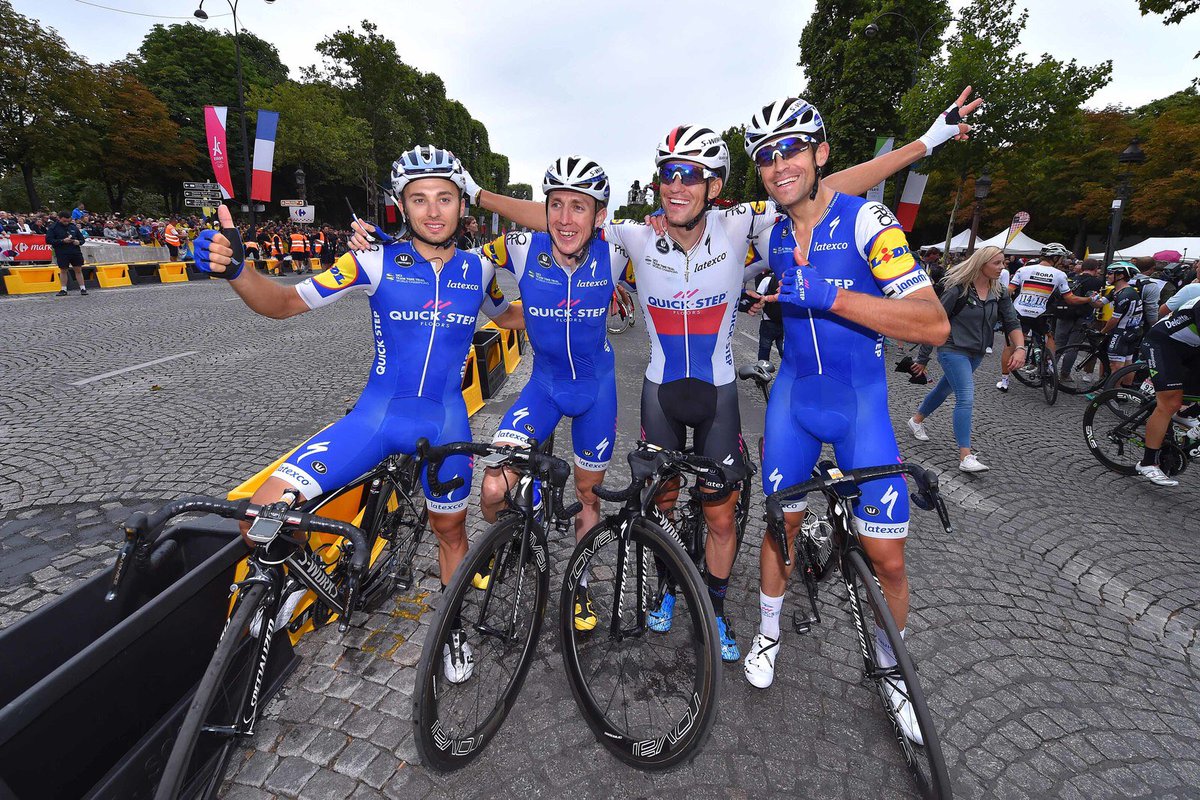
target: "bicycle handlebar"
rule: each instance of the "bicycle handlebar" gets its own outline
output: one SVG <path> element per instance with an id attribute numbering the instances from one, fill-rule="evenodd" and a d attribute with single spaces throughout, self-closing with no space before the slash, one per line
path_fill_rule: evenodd
<path id="1" fill-rule="evenodd" d="M 431 492 L 436 495 L 448 494 L 464 485 L 463 479 L 458 476 L 443 484 L 438 476 L 443 461 L 448 457 L 459 454 L 473 454 L 478 456 L 505 455 L 504 461 L 494 466 L 508 466 L 522 472 L 533 473 L 547 478 L 551 486 L 551 512 L 556 519 L 564 521 L 572 518 L 582 510 L 582 503 L 576 502 L 564 508 L 562 495 L 566 484 L 571 474 L 571 467 L 566 461 L 549 454 L 537 452 L 537 442 L 531 440 L 529 448 L 507 445 L 499 445 L 469 442 L 459 442 L 436 446 L 431 446 L 425 438 L 418 442 L 417 455 L 426 462 L 426 472 Z"/>
<path id="2" fill-rule="evenodd" d="M 719 483 L 724 488 L 704 495 L 705 502 L 716 502 L 724 499 L 736 488 L 736 484 L 727 483 L 720 465 L 712 459 L 702 456 L 663 449 L 643 441 L 639 441 L 636 448 L 627 455 L 632 477 L 627 486 L 618 490 L 606 489 L 602 486 L 595 486 L 593 491 L 600 499 L 612 502 L 627 502 L 641 491 L 647 479 L 665 472 L 687 472 L 704 479 L 713 479 L 712 483 Z"/>
<path id="3" fill-rule="evenodd" d="M 766 498 L 766 509 L 769 525 L 780 526 L 783 521 L 783 503 L 815 490 L 826 491 L 840 484 L 857 484 L 898 474 L 911 475 L 919 490 L 910 496 L 915 504 L 924 510 L 936 510 L 945 533 L 954 534 L 944 502 L 940 496 L 938 475 L 932 471 L 912 462 L 905 462 L 892 465 L 862 468 L 843 472 L 839 471 L 834 475 L 827 471 L 804 482 L 790 486 L 773 493 Z"/>
<path id="4" fill-rule="evenodd" d="M 231 501 L 208 497 L 198 496 L 172 502 L 149 515 L 139 511 L 130 516 L 123 527 L 126 540 L 118 553 L 109 590 L 104 598 L 110 602 L 115 599 L 131 554 L 140 568 L 148 565 L 150 557 L 150 543 L 147 535 L 159 529 L 171 519 L 185 513 L 197 512 L 215 514 L 229 519 L 252 520 L 259 516 L 264 508 L 247 500 Z M 357 526 L 305 512 L 290 510 L 283 514 L 283 525 L 303 533 L 320 532 L 344 537 L 350 541 L 351 571 L 356 580 L 363 576 L 369 555 L 366 545 L 366 537 Z"/>

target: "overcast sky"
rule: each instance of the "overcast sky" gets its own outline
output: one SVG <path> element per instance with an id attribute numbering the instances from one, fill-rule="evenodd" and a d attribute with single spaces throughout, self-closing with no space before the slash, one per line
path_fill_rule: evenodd
<path id="1" fill-rule="evenodd" d="M 462 102 L 490 131 L 492 149 L 510 156 L 513 181 L 538 185 L 547 164 L 559 154 L 582 153 L 596 159 L 609 171 L 622 203 L 631 180 L 645 178 L 652 170 L 653 146 L 672 126 L 685 122 L 703 123 L 718 130 L 743 122 L 765 102 L 798 90 L 805 82 L 797 61 L 799 34 L 813 11 L 813 0 L 742 5 L 748 13 L 736 15 L 739 4 L 728 0 L 656 3 L 643 0 L 610 0 L 582 9 L 571 3 L 531 0 L 418 3 L 408 0 L 277 0 L 240 0 L 239 16 L 244 26 L 275 45 L 296 79 L 301 68 L 317 61 L 314 45 L 328 34 L 371 18 L 396 45 L 405 63 L 442 76 L 449 96 Z M 1114 62 L 1113 79 L 1088 105 L 1138 105 L 1186 87 L 1200 69 L 1192 57 L 1200 48 L 1200 14 L 1169 28 L 1157 16 L 1141 17 L 1135 0 L 1054 0 L 1031 4 L 1024 48 L 1036 58 L 1044 52 L 1090 65 L 1110 57 Z M 183 0 L 13 0 L 18 11 L 58 30 L 72 48 L 93 62 L 113 61 L 135 50 L 151 25 L 190 19 L 197 2 Z M 208 24 L 231 27 L 225 0 L 207 0 Z M 137 16 L 108 9 L 167 17 Z M 397 143 L 397 151 L 415 143 Z"/>

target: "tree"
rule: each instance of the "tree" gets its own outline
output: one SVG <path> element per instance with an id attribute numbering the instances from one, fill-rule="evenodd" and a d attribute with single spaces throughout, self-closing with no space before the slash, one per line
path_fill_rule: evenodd
<path id="1" fill-rule="evenodd" d="M 1107 61 L 1092 67 L 1057 60 L 1046 54 L 1035 64 L 1019 49 L 1028 14 L 1014 12 L 1014 0 L 972 0 L 960 13 L 956 29 L 947 42 L 946 53 L 936 55 L 918 75 L 918 83 L 902 97 L 901 118 L 909 138 L 925 129 L 933 112 L 944 109 L 952 98 L 945 95 L 969 84 L 986 102 L 982 123 L 977 125 L 969 143 L 949 145 L 922 169 L 931 173 L 922 210 L 923 217 L 945 220 L 956 196 L 971 197 L 964 190 L 967 176 L 990 166 L 992 174 L 1020 174 L 1021 165 L 1041 152 L 1061 147 L 1072 137 L 1080 106 L 1111 79 L 1111 62 Z M 926 227 L 926 234 L 937 235 Z"/>
<path id="2" fill-rule="evenodd" d="M 185 170 L 192 161 L 192 153 L 178 126 L 170 119 L 167 107 L 140 82 L 129 63 L 95 67 L 92 72 L 96 102 L 83 122 L 88 134 L 77 137 L 76 153 L 71 162 L 81 176 L 97 180 L 103 184 L 111 210 L 122 211 L 127 193 L 133 186 L 180 181 L 186 177 Z"/>
<path id="3" fill-rule="evenodd" d="M 1143 16 L 1152 13 L 1165 15 L 1164 24 L 1178 24 L 1187 16 L 1200 9 L 1200 0 L 1138 0 L 1139 8 Z"/>
<path id="4" fill-rule="evenodd" d="M 804 67 L 807 83 L 802 96 L 819 109 L 828 130 L 832 147 L 830 169 L 834 171 L 872 158 L 875 136 L 900 134 L 901 122 L 898 112 L 901 98 L 926 67 L 927 59 L 941 49 L 941 37 L 950 18 L 947 0 L 819 0 L 801 35 L 799 66 Z M 875 21 L 879 34 L 871 39 L 865 35 L 868 25 Z"/>
<path id="5" fill-rule="evenodd" d="M 41 200 L 35 184 L 35 172 L 38 166 L 61 155 L 61 147 L 71 141 L 68 131 L 76 118 L 93 104 L 84 59 L 71 51 L 55 30 L 42 28 L 37 21 L 17 13 L 9 0 L 0 0 L 0 166 L 20 170 L 31 209 L 41 208 Z"/>

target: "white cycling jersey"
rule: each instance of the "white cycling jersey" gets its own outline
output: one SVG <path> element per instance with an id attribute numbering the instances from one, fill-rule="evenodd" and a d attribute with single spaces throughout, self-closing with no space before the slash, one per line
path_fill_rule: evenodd
<path id="1" fill-rule="evenodd" d="M 633 265 L 637 295 L 643 310 L 651 345 L 651 355 L 645 379 L 658 384 L 692 377 L 720 387 L 736 380 L 731 341 L 736 321 L 737 306 L 744 284 L 766 269 L 765 257 L 751 250 L 751 240 L 771 228 L 779 217 L 773 202 L 746 203 L 727 210 L 711 210 L 705 213 L 703 236 L 687 253 L 667 235 L 658 236 L 649 225 L 617 219 L 603 227 L 604 237 L 624 247 Z"/>
<path id="2" fill-rule="evenodd" d="M 1071 292 L 1065 272 L 1053 266 L 1039 264 L 1021 267 L 1012 276 L 1010 285 L 1017 287 L 1013 291 L 1013 305 L 1018 315 L 1026 317 L 1038 317 L 1046 313 L 1048 301 L 1055 291 L 1064 294 Z"/>

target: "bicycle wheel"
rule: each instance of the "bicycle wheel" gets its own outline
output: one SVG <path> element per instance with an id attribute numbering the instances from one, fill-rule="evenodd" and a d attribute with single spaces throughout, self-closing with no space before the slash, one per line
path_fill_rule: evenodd
<path id="1" fill-rule="evenodd" d="M 362 607 L 369 612 L 377 609 L 399 589 L 409 590 L 413 583 L 412 564 L 423 534 L 427 526 L 428 514 L 417 471 L 418 465 L 415 459 L 410 459 L 404 466 L 401 480 L 397 482 L 388 481 L 380 501 L 382 510 L 376 516 L 376 526 L 368 534 L 368 541 L 375 543 L 369 572 L 362 590 Z"/>
<path id="2" fill-rule="evenodd" d="M 1044 347 L 1034 344 L 1027 352 L 1027 362 L 1022 368 L 1013 370 L 1010 374 L 1022 384 L 1031 388 L 1039 388 L 1041 384 L 1041 375 L 1040 366 L 1043 359 Z"/>
<path id="3" fill-rule="evenodd" d="M 1149 368 L 1145 362 L 1135 362 L 1124 366 L 1112 373 L 1103 384 L 1103 390 L 1122 388 L 1131 389 L 1153 397 L 1156 393 L 1150 377 Z M 1120 385 L 1127 382 L 1126 386 Z"/>
<path id="4" fill-rule="evenodd" d="M 244 712 L 262 648 L 261 635 L 263 620 L 269 620 L 274 611 L 266 602 L 267 585 L 256 582 L 241 590 L 207 669 L 199 684 L 174 743 L 155 794 L 156 800 L 215 797 L 229 759 L 247 727 L 253 726 L 253 719 L 246 721 Z M 259 621 L 259 636 L 249 632 L 256 617 Z M 251 643 L 244 650 L 241 646 L 248 637 Z"/>
<path id="5" fill-rule="evenodd" d="M 886 714 L 893 727 L 899 747 L 922 798 L 951 798 L 952 792 L 949 777 L 934 724 L 928 709 L 915 667 L 876 579 L 860 552 L 855 549 L 846 555 L 843 571 L 843 579 L 850 597 L 851 611 L 859 636 L 864 676 L 874 684 Z M 910 707 L 923 743 L 917 744 L 905 735 L 893 703 Z M 880 668 L 876 656 L 876 626 L 882 628 L 897 662 L 894 667 Z"/>
<path id="6" fill-rule="evenodd" d="M 1083 417 L 1083 430 L 1087 446 L 1095 458 L 1109 469 L 1124 475 L 1135 475 L 1135 467 L 1144 455 L 1145 441 L 1144 423 L 1153 411 L 1155 400 L 1137 391 L 1128 389 L 1112 389 L 1100 392 L 1086 407 Z"/>
<path id="7" fill-rule="evenodd" d="M 445 589 L 433 623 L 426 638 L 418 668 L 414 698 L 415 743 L 424 765 L 447 772 L 464 766 L 477 757 L 499 729 L 515 701 L 533 659 L 548 594 L 547 555 L 544 538 L 535 531 L 524 537 L 525 518 L 509 514 L 494 524 L 470 550 Z M 456 617 L 460 620 L 474 659 L 473 670 L 463 682 L 453 683 L 443 673 L 443 652 L 450 643 Z M 486 591 L 477 591 L 470 579 L 495 559 Z"/>
<path id="8" fill-rule="evenodd" d="M 1047 350 L 1039 366 L 1039 376 L 1044 398 L 1047 405 L 1053 405 L 1057 399 L 1059 382 L 1055 359 Z"/>
<path id="9" fill-rule="evenodd" d="M 662 770 L 690 761 L 705 743 L 717 715 L 720 680 L 719 644 L 713 609 L 705 586 L 683 547 L 658 526 L 644 519 L 635 519 L 628 530 L 628 542 L 622 539 L 622 523 L 610 519 L 593 528 L 577 545 L 569 561 L 562 588 L 560 625 L 566 671 L 578 706 L 597 739 L 623 762 L 645 770 Z M 571 608 L 584 575 L 599 622 L 592 632 L 579 632 L 574 627 Z M 667 632 L 651 632 L 646 625 L 647 612 L 658 608 L 667 581 L 675 585 L 674 613 Z M 656 561 L 664 574 L 657 575 Z"/>
<path id="10" fill-rule="evenodd" d="M 1109 377 L 1111 370 L 1108 360 L 1104 357 L 1104 353 L 1089 343 L 1084 343 L 1062 347 L 1058 350 L 1056 359 L 1060 377 L 1059 388 L 1062 392 L 1075 395 L 1088 393 L 1097 390 Z"/>
<path id="11" fill-rule="evenodd" d="M 625 311 L 624 306 L 618 305 L 615 311 L 608 314 L 607 319 L 607 328 L 608 332 L 615 335 L 623 332 L 629 328 L 631 323 L 631 315 Z"/>

